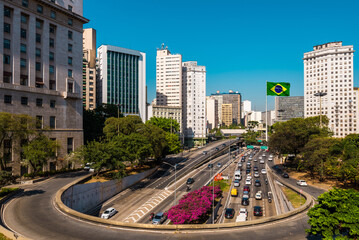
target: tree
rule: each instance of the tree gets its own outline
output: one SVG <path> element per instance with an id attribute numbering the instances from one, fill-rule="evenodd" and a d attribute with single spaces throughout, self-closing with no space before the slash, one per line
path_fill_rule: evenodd
<path id="1" fill-rule="evenodd" d="M 295 118 L 285 122 L 278 122 L 273 125 L 273 132 L 270 136 L 269 142 L 269 146 L 272 150 L 277 152 L 281 154 L 294 154 L 296 155 L 301 152 L 304 147 L 308 142 L 311 138 L 320 137 L 327 137 L 331 135 L 331 133 L 327 127 L 328 122 L 328 118 L 325 116 L 323 116 L 323 123 L 324 127 L 320 129 L 320 122 L 319 117 L 299 118 Z"/>
<path id="2" fill-rule="evenodd" d="M 166 153 L 174 154 L 179 153 L 181 150 L 181 145 L 177 134 L 166 133 L 167 149 Z"/>
<path id="3" fill-rule="evenodd" d="M 178 132 L 180 127 L 179 123 L 174 119 L 165 118 L 161 117 L 151 117 L 151 119 L 146 122 L 146 123 L 157 126 L 166 132 L 173 133 Z"/>
<path id="4" fill-rule="evenodd" d="M 132 133 L 134 133 L 143 126 L 143 122 L 139 116 L 137 116 L 130 115 L 122 118 L 108 118 L 105 122 L 105 126 L 103 130 L 104 133 L 107 138 L 111 138 L 115 136 L 120 134 L 129 135 Z"/>
<path id="5" fill-rule="evenodd" d="M 312 228 L 305 230 L 309 234 L 321 236 L 325 239 L 335 239 L 359 239 L 359 192 L 352 189 L 347 190 L 335 188 L 318 196 L 318 204 L 308 211 L 309 218 L 308 222 Z"/>
<path id="6" fill-rule="evenodd" d="M 168 143 L 166 140 L 166 132 L 154 125 L 147 123 L 146 122 L 145 127 L 141 128 L 140 133 L 144 135 L 149 141 L 150 142 L 152 151 L 151 152 L 151 156 L 153 156 L 158 163 L 159 163 L 161 159 L 165 156 L 165 150 L 167 147 Z"/>
<path id="7" fill-rule="evenodd" d="M 260 134 L 259 132 L 255 132 L 255 131 L 250 130 L 248 131 L 242 135 L 244 139 L 244 142 L 248 145 L 252 145 L 257 143 L 257 138 Z"/>
<path id="8" fill-rule="evenodd" d="M 43 165 L 46 164 L 48 159 L 52 157 L 55 157 L 58 146 L 56 142 L 50 139 L 41 133 L 39 133 L 36 137 L 29 141 L 29 143 L 23 147 L 23 153 L 25 158 L 23 163 L 27 165 L 27 166 L 31 166 L 34 171 L 34 173 L 36 173 L 41 170 L 42 170 Z"/>

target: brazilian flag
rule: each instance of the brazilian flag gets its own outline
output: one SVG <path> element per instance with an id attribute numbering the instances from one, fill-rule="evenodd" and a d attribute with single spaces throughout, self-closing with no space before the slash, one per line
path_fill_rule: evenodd
<path id="1" fill-rule="evenodd" d="M 267 82 L 267 95 L 278 96 L 290 96 L 290 83 L 280 82 Z"/>

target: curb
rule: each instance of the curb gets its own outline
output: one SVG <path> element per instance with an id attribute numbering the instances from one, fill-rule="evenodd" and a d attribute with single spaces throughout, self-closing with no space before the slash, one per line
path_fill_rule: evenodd
<path id="1" fill-rule="evenodd" d="M 224 229 L 240 227 L 257 225 L 281 220 L 295 215 L 303 212 L 310 208 L 313 203 L 313 198 L 305 192 L 301 194 L 306 197 L 306 202 L 300 207 L 292 211 L 279 215 L 267 218 L 244 222 L 227 223 L 217 224 L 201 224 L 197 225 L 193 224 L 183 225 L 155 225 L 151 224 L 131 223 L 120 222 L 108 219 L 103 219 L 78 212 L 68 207 L 62 202 L 61 197 L 64 192 L 70 187 L 76 184 L 87 177 L 83 177 L 73 182 L 68 184 L 60 189 L 55 195 L 54 202 L 58 209 L 64 213 L 69 215 L 75 218 L 102 225 L 109 226 L 126 228 L 131 229 L 154 230 L 172 231 L 189 230 L 199 230 L 220 229 Z M 299 189 L 284 182 L 283 184 L 297 192 L 299 192 Z"/>

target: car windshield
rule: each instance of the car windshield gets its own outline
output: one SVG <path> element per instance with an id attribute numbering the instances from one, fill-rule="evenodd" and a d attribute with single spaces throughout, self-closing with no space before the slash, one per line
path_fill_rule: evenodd
<path id="1" fill-rule="evenodd" d="M 153 218 L 158 220 L 161 219 L 162 216 L 158 215 L 157 215 Z"/>
<path id="2" fill-rule="evenodd" d="M 111 212 L 107 210 L 103 213 L 105 214 L 109 214 Z"/>

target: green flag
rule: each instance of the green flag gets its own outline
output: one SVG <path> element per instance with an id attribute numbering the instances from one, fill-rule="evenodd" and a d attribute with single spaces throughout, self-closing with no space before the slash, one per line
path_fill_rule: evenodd
<path id="1" fill-rule="evenodd" d="M 267 82 L 267 95 L 280 96 L 290 96 L 290 83 L 280 82 Z"/>

